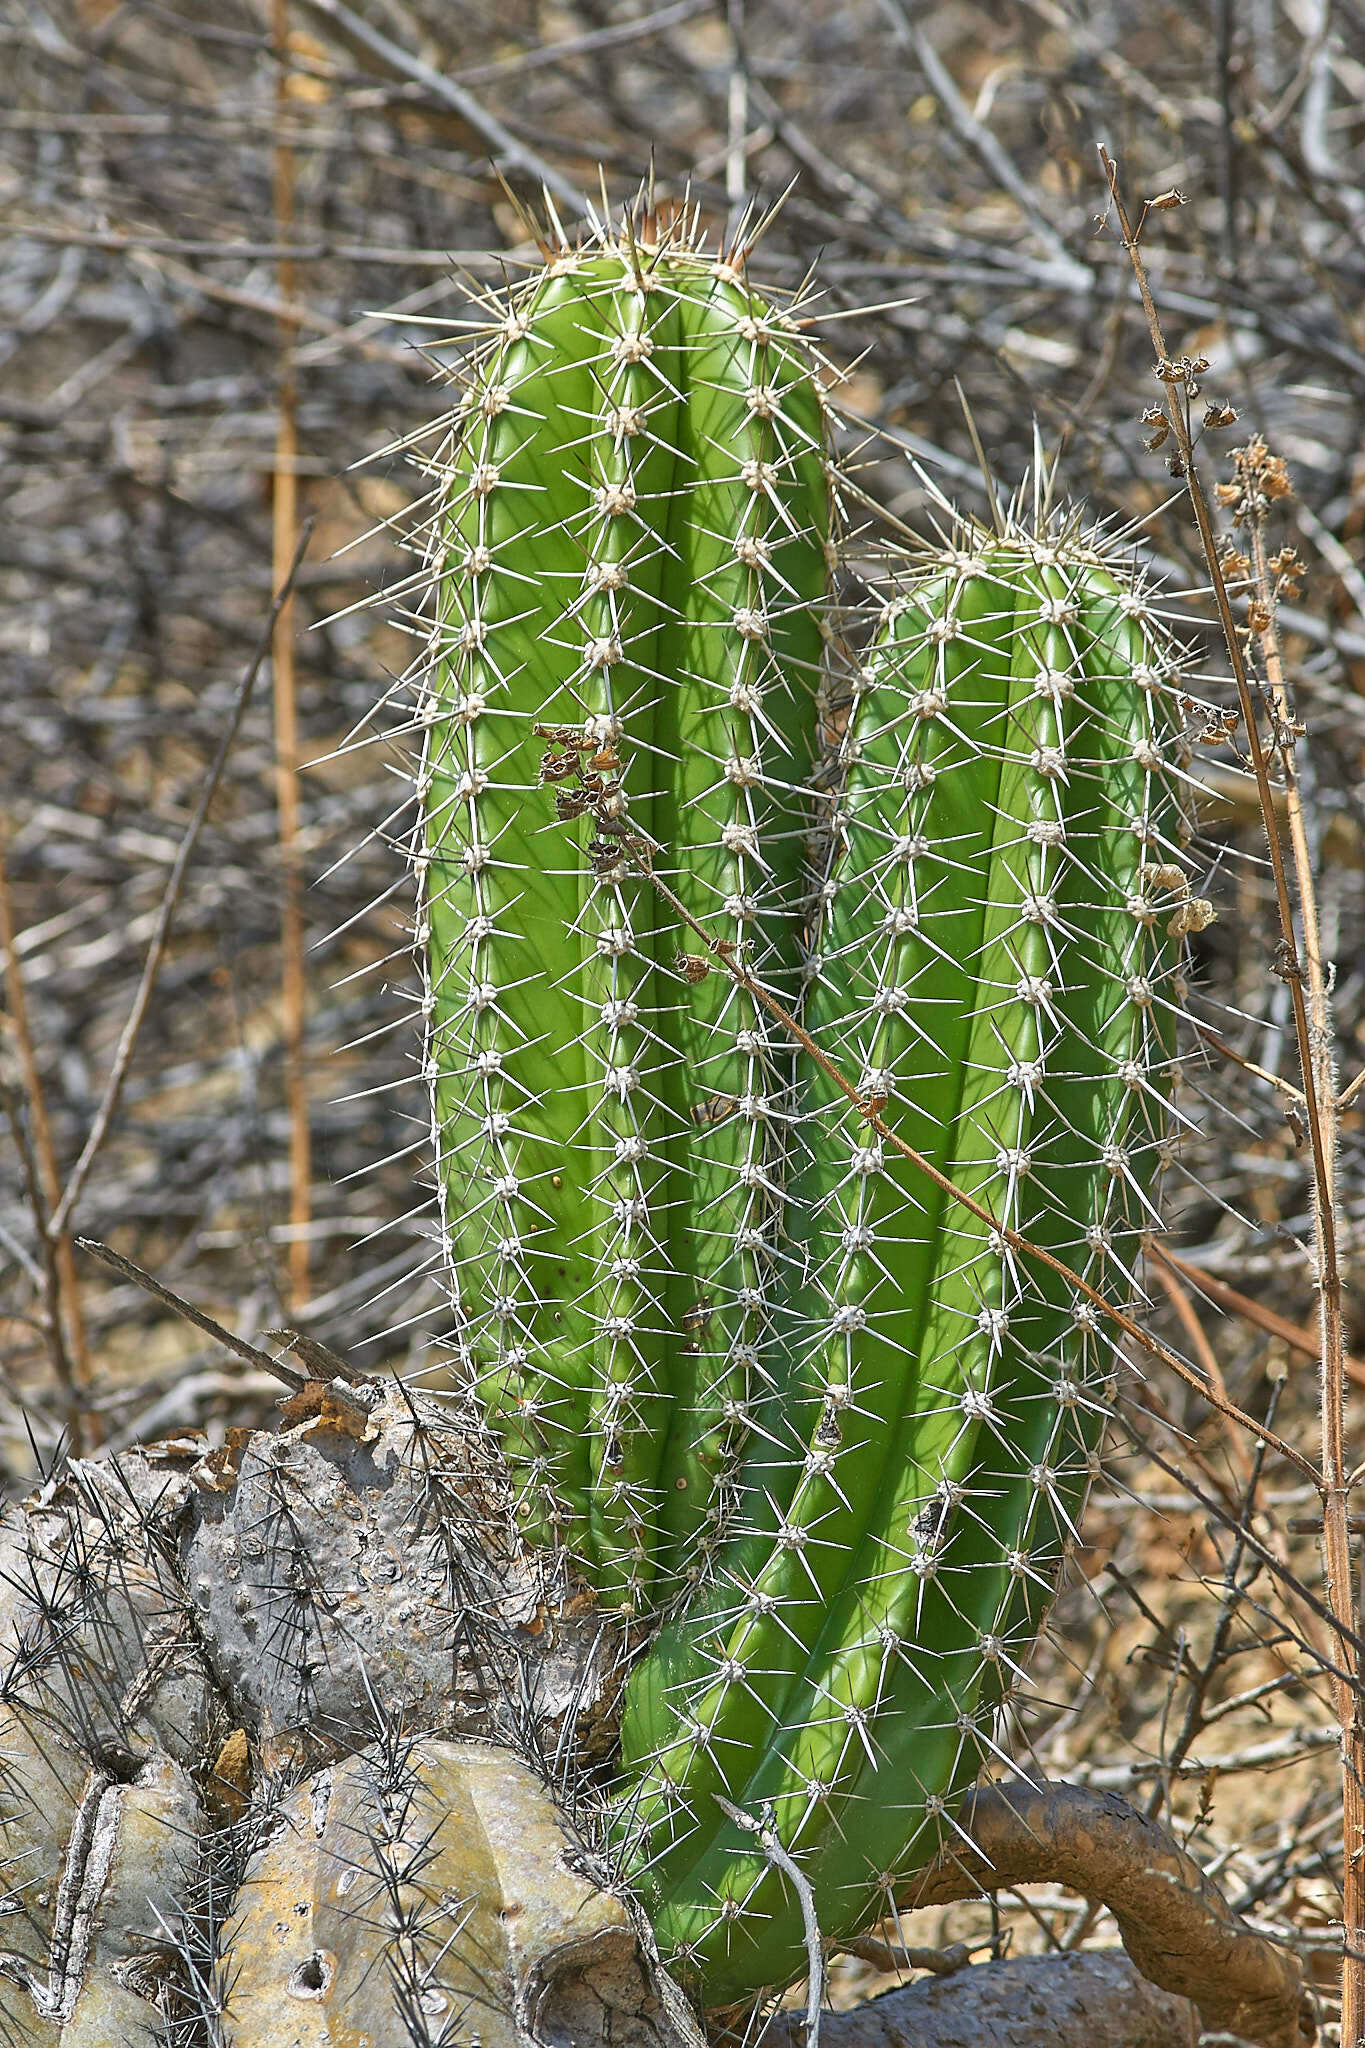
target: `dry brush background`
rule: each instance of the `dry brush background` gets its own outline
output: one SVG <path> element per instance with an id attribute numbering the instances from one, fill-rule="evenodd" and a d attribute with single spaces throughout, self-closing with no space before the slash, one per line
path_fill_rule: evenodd
<path id="1" fill-rule="evenodd" d="M 400 456 L 353 466 L 429 422 L 447 401 L 433 382 L 502 258 L 533 254 L 505 185 L 531 203 L 548 180 L 567 219 L 579 193 L 690 190 L 717 227 L 793 187 L 753 260 L 758 279 L 795 286 L 818 258 L 831 353 L 847 365 L 867 489 L 912 528 L 929 509 L 914 457 L 968 510 L 987 502 L 957 383 L 1004 488 L 1032 459 L 1035 420 L 1069 494 L 1131 528 L 1166 576 L 1204 693 L 1225 673 L 1185 498 L 1140 417 L 1160 396 L 1128 266 L 1108 229 L 1096 143 L 1114 151 L 1129 195 L 1185 194 L 1143 237 L 1173 350 L 1210 360 L 1205 392 L 1241 415 L 1207 450 L 1210 482 L 1235 441 L 1260 431 L 1294 477 L 1275 532 L 1306 570 L 1281 618 L 1346 1083 L 1365 1056 L 1365 452 L 1365 13 L 1351 0 L 1050 0 L 917 6 L 910 0 L 279 0 L 180 5 L 128 0 L 7 0 L 0 8 L 0 638 L 3 672 L 0 817 L 12 928 L 0 1170 L 0 1465 L 20 1492 L 74 1415 L 88 1442 L 127 1443 L 266 1420 L 274 1385 L 79 1252 L 48 1273 L 32 1211 L 44 1200 L 43 1109 L 59 1176 L 69 1173 L 91 1129 L 182 842 L 270 605 L 280 468 L 313 526 L 292 622 L 302 778 L 294 849 L 307 990 L 304 1060 L 312 1151 L 306 1203 L 290 1123 L 285 881 L 270 670 L 256 685 L 186 878 L 120 1104 L 71 1213 L 74 1230 L 108 1241 L 249 1339 L 292 1322 L 360 1364 L 440 1380 L 442 1309 L 432 1263 L 397 754 L 357 741 L 406 660 L 401 539 L 421 482 Z M 1340 1792 L 1312 1488 L 1171 1379 L 1132 1370 L 1076 1570 L 1022 1703 L 1011 1754 L 1163 1816 L 1244 1914 L 1304 1953 L 1330 2022 L 1340 1957 Z M 1277 1077 L 1295 1073 L 1254 791 L 1234 745 L 1199 749 L 1209 797 L 1197 884 L 1220 912 L 1195 942 L 1181 1160 L 1168 1189 L 1173 1267 L 1148 1261 L 1160 1332 L 1310 1457 L 1318 1434 L 1307 1159 Z M 1037 1948 L 1113 1941 L 1113 1926 L 1061 1892 L 1034 1889 L 1018 1909 L 953 1906 L 917 1916 L 909 1938 Z M 1340 1222 L 1349 1284 L 1365 1219 L 1361 1118 L 1344 1114 Z M 1350 1367 L 1347 1443 L 1361 1444 L 1365 1367 Z M 868 1962 L 846 1967 L 841 1999 L 875 1978 Z M 1352 1343 L 1365 1355 L 1365 1312 L 1348 1292 Z M 13 1013 L 21 981 L 34 1058 Z"/>

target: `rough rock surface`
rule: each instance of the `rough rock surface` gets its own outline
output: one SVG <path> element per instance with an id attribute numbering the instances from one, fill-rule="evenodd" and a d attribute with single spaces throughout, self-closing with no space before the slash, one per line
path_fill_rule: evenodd
<path id="1" fill-rule="evenodd" d="M 195 1436 L 66 1469 L 0 1524 L 0 1844 L 7 1890 L 0 1904 L 0 2043 L 28 2048 L 324 2048 L 400 2048 L 478 2038 L 487 2048 L 611 2039 L 627 2048 L 676 2048 L 696 2031 L 628 1903 L 614 1893 L 548 1788 L 557 1754 L 589 1759 L 610 1743 L 623 1646 L 588 1594 L 517 1544 L 496 1458 L 469 1412 L 413 1400 L 400 1386 L 314 1382 L 286 1403 L 279 1432 L 234 1435 L 217 1450 Z"/>

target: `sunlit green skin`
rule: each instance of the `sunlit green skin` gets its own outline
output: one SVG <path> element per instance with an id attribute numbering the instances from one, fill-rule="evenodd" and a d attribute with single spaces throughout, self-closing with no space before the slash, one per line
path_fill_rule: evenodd
<path id="1" fill-rule="evenodd" d="M 425 714 L 431 729 L 422 779 L 430 1031 L 428 1060 L 448 1247 L 465 1312 L 464 1341 L 515 1477 L 527 1536 L 566 1543 L 609 1603 L 635 1610 L 681 1575 L 717 1521 L 721 1487 L 743 1441 L 738 1423 L 765 1334 L 762 1302 L 780 1132 L 761 1106 L 785 1085 L 762 1012 L 720 977 L 693 987 L 678 971 L 676 922 L 629 866 L 595 875 L 584 848 L 591 826 L 557 826 L 538 780 L 545 722 L 613 740 L 625 765 L 630 826 L 659 845 L 658 865 L 697 913 L 753 948 L 761 972 L 790 981 L 799 955 L 802 793 L 810 772 L 830 505 L 821 398 L 807 350 L 733 273 L 689 251 L 609 247 L 562 260 L 512 299 L 502 331 L 476 363 L 464 415 L 444 453 L 436 570 L 438 617 Z"/>
<path id="2" fill-rule="evenodd" d="M 715 1803 L 716 1793 L 774 1822 L 811 1881 L 824 1935 L 853 1933 L 936 1848 L 947 1812 L 980 1767 L 984 1720 L 1036 1627 L 1088 1476 L 1107 1347 L 1072 1288 L 990 1242 L 990 1230 L 888 1151 L 885 1172 L 849 1177 L 850 1157 L 870 1144 L 866 1127 L 820 1077 L 811 1084 L 811 1159 L 789 1189 L 789 1228 L 813 1263 L 813 1283 L 788 1300 L 786 1377 L 761 1415 L 745 1479 L 748 1532 L 720 1557 L 717 1587 L 661 1638 L 631 1683 L 624 1732 L 634 1861 L 662 1946 L 696 1971 L 712 2004 L 788 1981 L 802 1970 L 803 1928 L 795 1893 Z M 1101 564 L 1023 543 L 988 546 L 974 567 L 951 566 L 886 619 L 844 742 L 846 781 L 807 1029 L 854 1080 L 887 1099 L 888 1124 L 992 1212 L 1120 1296 L 1161 1127 L 1161 997 L 1131 979 L 1159 984 L 1169 949 L 1138 888 L 1146 832 L 1170 833 L 1173 801 L 1152 749 L 1152 702 L 1134 673 L 1159 657 Z M 846 1309 L 863 1311 L 862 1328 L 833 1327 Z M 899 1013 L 876 996 L 899 988 L 909 1001 Z M 926 766 L 937 771 L 929 788 L 905 789 Z"/>

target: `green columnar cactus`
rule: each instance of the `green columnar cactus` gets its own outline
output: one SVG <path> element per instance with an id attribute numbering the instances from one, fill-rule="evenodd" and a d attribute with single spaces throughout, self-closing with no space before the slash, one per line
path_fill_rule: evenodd
<path id="1" fill-rule="evenodd" d="M 811 1882 L 822 1933 L 838 1937 L 864 1925 L 935 1848 L 944 1813 L 980 1768 L 983 1729 L 1039 1620 L 1092 1467 L 1108 1352 L 1095 1310 L 889 1149 L 816 1068 L 805 1081 L 806 1158 L 787 1188 L 788 1287 L 778 1310 L 782 1375 L 760 1411 L 733 1535 L 708 1588 L 664 1630 L 630 1685 L 623 1733 L 633 1853 L 664 1950 L 689 1959 L 718 2003 L 790 1978 L 802 1969 L 803 1918 L 795 1891 L 717 1798 L 770 1821 Z M 1160 651 L 1138 598 L 1090 547 L 1013 532 L 954 554 L 888 607 L 856 687 L 841 741 L 804 1025 L 907 1142 L 998 1219 L 1059 1256 L 1094 1285 L 1124 1296 L 1161 1137 L 1162 990 L 1171 950 L 1154 890 L 1181 888 L 1155 686 Z"/>
<path id="2" fill-rule="evenodd" d="M 721 978 L 694 988 L 676 959 L 678 939 L 608 833 L 586 861 L 535 798 L 547 731 L 567 737 L 546 774 L 585 764 L 612 810 L 652 837 L 693 910 L 753 949 L 762 972 L 795 985 L 804 821 L 800 795 L 811 773 L 830 515 L 822 400 L 810 346 L 731 268 L 674 231 L 647 245 L 629 235 L 561 256 L 511 301 L 470 374 L 466 399 L 443 457 L 434 561 L 438 616 L 424 715 L 431 729 L 422 778 L 431 1086 L 447 1235 L 470 1357 L 518 1483 L 527 1535 L 564 1542 L 613 1604 L 636 1611 L 715 1523 L 763 1333 L 781 1073 L 764 1013 Z"/>
<path id="3" fill-rule="evenodd" d="M 686 237 L 625 234 L 558 257 L 512 299 L 470 372 L 468 395 L 439 460 L 422 856 L 435 1146 L 464 1344 L 534 1542 L 561 1545 L 608 1605 L 656 1630 L 627 1687 L 615 1831 L 621 1861 L 650 1903 L 662 1949 L 692 1965 L 711 2004 L 790 1981 L 804 1965 L 801 1871 L 825 1936 L 853 1933 L 932 1852 L 954 1800 L 977 1773 L 990 1717 L 1039 1620 L 1094 1462 L 1109 1347 L 1094 1305 L 1000 1233 L 1019 1232 L 1098 1288 L 1125 1295 L 1162 1140 L 1167 975 L 1183 885 L 1159 675 L 1167 651 L 1130 579 L 1096 540 L 1011 519 L 910 573 L 884 612 L 844 702 L 823 625 L 835 531 L 817 366 L 795 328 Z M 801 1007 L 802 1026 L 863 1094 L 857 1111 L 813 1061 L 796 1062 L 742 978 L 693 971 L 649 868 L 767 985 Z M 984 1221 L 894 1150 L 877 1115 L 990 1219 Z M 550 822 L 538 779 L 553 783 L 561 822 L 592 815 L 586 847 Z"/>

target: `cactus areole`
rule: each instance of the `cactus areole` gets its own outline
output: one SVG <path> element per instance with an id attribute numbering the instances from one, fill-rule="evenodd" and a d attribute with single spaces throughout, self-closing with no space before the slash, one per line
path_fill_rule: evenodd
<path id="1" fill-rule="evenodd" d="M 855 657 L 830 622 L 840 523 L 820 360 L 800 323 L 686 231 L 627 229 L 558 255 L 500 306 L 436 465 L 432 643 L 423 676 L 421 907 L 435 1146 L 461 1344 L 514 1482 L 525 1540 L 558 1550 L 645 1642 L 626 1689 L 611 1826 L 621 1866 L 649 1907 L 660 1947 L 719 2006 L 803 1974 L 810 1907 L 827 1942 L 866 1928 L 933 1854 L 989 1748 L 993 1716 L 1037 1628 L 1095 1461 L 1113 1347 L 1092 1304 L 890 1148 L 748 989 L 697 949 L 650 872 L 780 1000 L 888 1125 L 980 1207 L 1113 1298 L 1126 1299 L 1163 1140 L 1170 992 L 1185 887 L 1162 677 L 1171 655 L 1126 567 L 1093 534 L 1012 514 L 890 574 L 879 620 Z"/>

